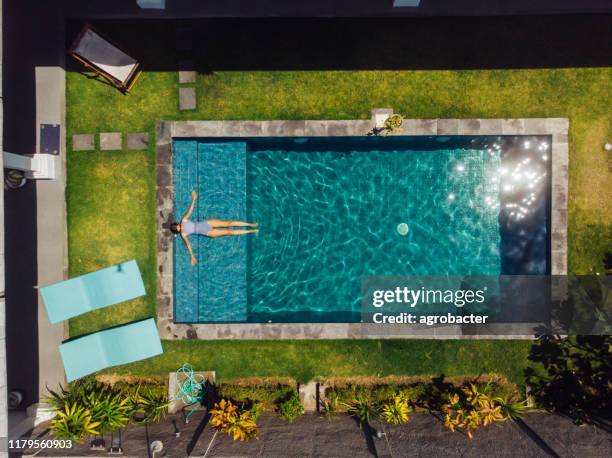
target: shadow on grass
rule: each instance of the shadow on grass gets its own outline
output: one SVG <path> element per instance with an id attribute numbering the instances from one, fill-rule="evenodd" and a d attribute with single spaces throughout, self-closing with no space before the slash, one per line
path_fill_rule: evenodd
<path id="1" fill-rule="evenodd" d="M 610 383 L 610 374 L 612 374 L 612 360 L 609 355 L 612 347 L 612 336 L 577 336 L 559 340 L 543 339 L 533 344 L 529 359 L 542 366 L 541 370 L 534 368 L 525 369 L 526 382 L 537 404 L 549 411 L 568 417 L 578 424 L 592 424 L 608 432 L 612 432 L 612 387 Z"/>

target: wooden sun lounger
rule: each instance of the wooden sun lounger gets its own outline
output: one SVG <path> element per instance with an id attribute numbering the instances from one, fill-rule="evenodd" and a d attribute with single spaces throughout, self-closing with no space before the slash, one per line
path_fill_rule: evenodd
<path id="1" fill-rule="evenodd" d="M 93 29 L 89 24 L 85 25 L 76 38 L 69 50 L 69 54 L 82 63 L 89 69 L 104 78 L 117 88 L 123 92 L 129 92 L 132 88 L 142 73 L 140 63 L 135 59 L 123 51 L 115 44 Z"/>

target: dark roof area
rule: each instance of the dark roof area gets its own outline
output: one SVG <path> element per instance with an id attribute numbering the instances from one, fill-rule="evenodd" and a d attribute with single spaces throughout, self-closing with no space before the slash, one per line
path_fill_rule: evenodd
<path id="1" fill-rule="evenodd" d="M 227 17 L 301 16 L 351 17 L 364 16 L 396 16 L 415 15 L 438 16 L 472 15 L 476 16 L 489 15 L 580 13 L 612 11 L 612 2 L 606 0 L 421 0 L 419 7 L 393 7 L 393 0 L 269 0 L 263 1 L 243 0 L 210 1 L 194 0 L 166 0 L 166 11 L 162 14 L 173 16 L 208 17 L 222 16 Z M 65 10 L 68 15 L 73 16 L 85 15 L 89 16 L 100 15 L 105 16 L 143 14 L 159 15 L 159 13 L 146 13 L 140 12 L 135 0 L 130 1 L 120 0 L 65 0 Z"/>

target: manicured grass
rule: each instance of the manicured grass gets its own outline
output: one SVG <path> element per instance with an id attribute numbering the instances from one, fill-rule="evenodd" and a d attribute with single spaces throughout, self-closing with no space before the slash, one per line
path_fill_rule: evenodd
<path id="1" fill-rule="evenodd" d="M 155 295 L 156 279 L 154 226 L 155 222 L 154 189 L 152 185 L 154 181 L 155 157 L 149 151 L 134 152 L 71 152 L 68 161 L 68 182 L 67 186 L 70 276 L 88 272 L 132 258 L 136 259 L 142 274 L 147 293 L 146 297 L 91 312 L 70 320 L 70 335 L 77 335 L 121 323 L 153 315 L 155 311 Z"/>
<path id="2" fill-rule="evenodd" d="M 131 95 L 123 96 L 113 89 L 90 80 L 77 73 L 68 73 L 68 121 L 70 134 L 109 130 L 118 130 L 123 132 L 154 131 L 155 123 L 161 119 L 351 119 L 368 118 L 371 107 L 392 107 L 407 118 L 490 117 L 570 117 L 569 263 L 571 272 L 582 274 L 603 271 L 603 252 L 612 250 L 612 188 L 608 184 L 612 178 L 612 156 L 604 152 L 602 145 L 612 137 L 612 115 L 609 109 L 612 69 L 608 68 L 576 69 L 443 71 L 332 71 L 286 72 L 218 72 L 211 75 L 200 75 L 197 81 L 198 109 L 193 112 L 178 112 L 177 73 L 155 72 L 145 73 Z"/>
<path id="3" fill-rule="evenodd" d="M 188 341 L 164 342 L 164 354 L 139 363 L 112 369 L 114 373 L 132 374 L 153 376 L 158 375 L 165 376 L 187 362 L 203 370 L 215 370 L 219 380 L 246 377 L 289 376 L 303 382 L 318 376 L 364 376 L 413 375 L 477 376 L 481 374 L 504 374 L 512 383 L 523 384 L 523 372 L 531 345 L 530 341 L 384 340 L 307 340 L 303 341 Z"/>
<path id="4" fill-rule="evenodd" d="M 612 250 L 612 157 L 602 151 L 602 145 L 612 137 L 611 68 L 580 68 L 505 70 L 245 71 L 217 71 L 197 76 L 198 110 L 191 112 L 178 111 L 178 79 L 176 71 L 154 70 L 171 67 L 167 62 L 159 63 L 159 55 L 169 61 L 175 60 L 166 45 L 174 40 L 173 31 L 163 29 L 147 35 L 153 40 L 140 54 L 146 71 L 129 96 L 73 71 L 67 74 L 67 105 L 68 139 L 75 133 L 97 133 L 102 131 L 149 132 L 153 137 L 156 121 L 165 119 L 367 119 L 372 107 L 392 107 L 407 118 L 522 117 L 570 117 L 570 151 L 569 254 L 570 270 L 576 273 L 601 272 L 603 252 Z M 415 375 L 419 374 L 476 375 L 485 372 L 498 372 L 519 383 L 523 369 L 528 363 L 529 342 L 521 341 L 231 341 L 220 342 L 188 341 L 164 342 L 165 354 L 152 360 L 116 369 L 122 373 L 163 374 L 188 361 L 198 368 L 217 370 L 220 379 L 247 376 L 291 376 L 304 380 L 317 375 Z M 68 152 L 69 274 L 74 275 L 133 257 L 139 261 L 148 293 L 146 298 L 72 320 L 70 329 L 73 336 L 155 313 L 155 236 L 154 147 L 147 152 Z M 230 44 L 220 55 L 235 62 Z M 128 29 L 118 24 L 114 32 L 123 33 Z"/>

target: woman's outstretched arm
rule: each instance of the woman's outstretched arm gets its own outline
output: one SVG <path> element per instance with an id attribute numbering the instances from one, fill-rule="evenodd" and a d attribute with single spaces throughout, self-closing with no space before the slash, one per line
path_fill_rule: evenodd
<path id="1" fill-rule="evenodd" d="M 184 220 L 190 219 L 189 218 L 193 212 L 197 198 L 197 194 L 195 190 L 193 191 L 192 192 L 192 201 L 190 207 L 181 220 L 181 222 L 186 221 Z"/>
<path id="2" fill-rule="evenodd" d="M 181 234 L 181 238 L 182 238 L 188 250 L 190 257 L 191 261 L 191 265 L 196 265 L 197 261 L 193 253 L 193 251 L 187 236 L 183 234 Z"/>

